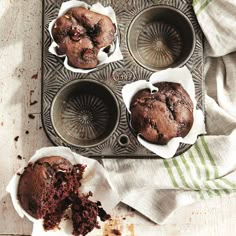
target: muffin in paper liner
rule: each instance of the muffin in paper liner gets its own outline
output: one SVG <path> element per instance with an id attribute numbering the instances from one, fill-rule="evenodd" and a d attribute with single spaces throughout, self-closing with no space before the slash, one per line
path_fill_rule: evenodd
<path id="1" fill-rule="evenodd" d="M 144 80 L 141 80 L 125 85 L 122 90 L 122 94 L 123 100 L 128 111 L 130 114 L 130 107 L 131 101 L 134 95 L 139 91 L 147 88 L 151 91 L 158 90 L 158 87 L 152 85 L 159 82 L 172 82 L 181 84 L 186 91 L 189 95 L 193 103 L 193 115 L 194 119 L 192 127 L 189 132 L 184 138 L 180 137 L 175 137 L 170 140 L 166 145 L 160 145 L 151 143 L 143 139 L 139 133 L 137 136 L 138 141 L 145 147 L 160 157 L 165 158 L 172 158 L 175 154 L 180 144 L 180 143 L 189 144 L 193 144 L 196 142 L 198 135 L 206 133 L 205 127 L 204 116 L 203 112 L 199 109 L 196 108 L 197 102 L 195 96 L 195 89 L 193 79 L 191 73 L 185 65 L 184 67 L 180 68 L 171 68 L 157 72 L 153 73 L 148 81 Z"/>
<path id="2" fill-rule="evenodd" d="M 49 52 L 59 57 L 65 57 L 64 64 L 65 67 L 69 70 L 76 73 L 87 73 L 95 71 L 101 67 L 103 65 L 113 62 L 118 61 L 123 59 L 123 56 L 120 49 L 120 45 L 118 36 L 117 31 L 118 31 L 118 27 L 116 17 L 114 10 L 110 6 L 106 7 L 99 3 L 94 4 L 90 5 L 82 1 L 71 0 L 71 1 L 66 2 L 62 3 L 61 7 L 58 14 L 58 17 L 49 23 L 48 29 L 51 37 L 52 38 L 52 42 L 49 48 Z M 94 68 L 90 69 L 86 69 L 78 68 L 74 67 L 69 64 L 68 57 L 65 55 L 59 55 L 57 52 L 58 45 L 54 40 L 52 34 L 52 30 L 53 26 L 58 18 L 66 13 L 69 9 L 73 8 L 74 7 L 83 7 L 97 13 L 108 16 L 115 25 L 116 27 L 116 33 L 114 42 L 110 45 L 110 47 L 109 52 L 105 52 L 103 48 L 99 50 L 98 55 L 98 61 L 99 61 L 98 65 Z"/>
<path id="3" fill-rule="evenodd" d="M 93 195 L 90 199 L 95 202 L 100 201 L 104 210 L 109 213 L 120 201 L 120 197 L 116 191 L 112 187 L 110 181 L 108 180 L 107 173 L 103 166 L 95 160 L 84 157 L 76 153 L 72 152 L 69 148 L 63 147 L 48 147 L 37 150 L 36 152 L 29 161 L 28 163 L 33 163 L 40 159 L 40 158 L 52 156 L 58 156 L 62 157 L 66 159 L 73 164 L 82 164 L 87 166 L 83 175 L 83 179 L 81 181 L 82 185 L 79 192 L 87 194 L 90 190 L 93 194 Z M 71 220 L 62 219 L 60 225 L 59 224 L 60 229 L 56 228 L 53 230 L 45 231 L 43 227 L 43 219 L 36 219 L 29 215 L 21 206 L 17 197 L 19 178 L 20 180 L 20 174 L 24 172 L 24 168 L 20 168 L 17 172 L 12 178 L 7 187 L 6 190 L 10 193 L 13 205 L 15 209 L 19 216 L 23 218 L 25 215 L 33 224 L 33 229 L 32 236 L 45 235 L 57 235 L 65 236 L 72 235 L 73 228 Z"/>

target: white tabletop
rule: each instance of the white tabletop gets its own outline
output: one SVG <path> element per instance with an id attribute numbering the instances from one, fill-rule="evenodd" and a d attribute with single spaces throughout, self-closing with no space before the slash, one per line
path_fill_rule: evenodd
<path id="1" fill-rule="evenodd" d="M 6 186 L 14 173 L 21 167 L 25 165 L 30 156 L 39 148 L 52 145 L 46 136 L 41 123 L 41 19 L 42 0 L 0 0 L 0 164 L 1 168 L 0 173 L 0 235 L 31 235 L 32 225 L 28 220 L 20 218 L 14 210 L 9 196 L 5 190 Z M 177 210 L 165 225 L 160 226 L 152 223 L 138 213 L 121 203 L 112 213 L 112 220 L 101 225 L 101 229 L 93 231 L 90 235 L 97 236 L 109 236 L 116 235 L 114 229 L 121 233 L 124 236 L 161 236 L 165 235 L 172 236 L 200 235 L 217 236 L 225 235 L 230 236 L 236 235 L 236 195 L 222 198 L 217 198 L 197 203 Z"/>

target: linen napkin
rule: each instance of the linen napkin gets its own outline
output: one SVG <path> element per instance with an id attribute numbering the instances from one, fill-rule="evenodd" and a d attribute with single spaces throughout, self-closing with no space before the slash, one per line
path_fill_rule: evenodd
<path id="1" fill-rule="evenodd" d="M 113 185 L 121 195 L 124 203 L 132 207 L 156 223 L 163 224 L 167 219 L 178 207 L 192 203 L 201 199 L 206 199 L 217 196 L 223 196 L 231 193 L 236 192 L 236 81 L 236 0 L 193 0 L 193 7 L 199 23 L 205 36 L 205 66 L 204 71 L 206 87 L 206 91 L 205 103 L 207 135 L 199 137 L 196 143 L 187 151 L 181 155 L 168 160 L 164 159 L 141 159 L 137 160 L 131 159 L 114 160 L 104 159 L 103 162 L 105 167 L 109 172 L 111 181 Z"/>

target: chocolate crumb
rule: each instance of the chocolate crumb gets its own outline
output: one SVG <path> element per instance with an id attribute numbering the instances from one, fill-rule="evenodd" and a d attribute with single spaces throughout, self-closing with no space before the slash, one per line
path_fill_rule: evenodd
<path id="1" fill-rule="evenodd" d="M 28 163 L 28 167 L 30 167 L 34 165 L 32 164 L 34 163 L 30 162 Z M 24 168 L 27 169 L 27 167 Z"/>
<path id="2" fill-rule="evenodd" d="M 18 172 L 17 175 L 20 176 L 22 175 Z"/>
<path id="3" fill-rule="evenodd" d="M 69 220 L 70 218 L 71 217 L 67 214 L 64 215 L 64 220 Z"/>
<path id="4" fill-rule="evenodd" d="M 101 204 L 100 206 L 99 203 L 102 204 L 99 202 L 97 202 L 98 209 L 98 213 L 99 217 L 101 220 L 101 221 L 105 221 L 110 219 L 112 217 L 108 214 L 107 214 L 105 210 L 101 207 L 100 208 Z"/>
<path id="5" fill-rule="evenodd" d="M 36 74 L 32 75 L 31 79 L 32 78 L 33 79 L 37 79 L 38 77 L 38 71 Z"/>
<path id="6" fill-rule="evenodd" d="M 25 134 L 29 134 L 29 131 L 27 130 L 26 129 Z"/>
<path id="7" fill-rule="evenodd" d="M 3 201 L 4 204 L 6 204 L 6 201 Z"/>
<path id="8" fill-rule="evenodd" d="M 34 100 L 36 101 L 30 102 L 30 106 L 34 105 L 38 103 L 38 101 Z"/>
<path id="9" fill-rule="evenodd" d="M 121 235 L 121 232 L 120 231 L 116 229 L 112 229 L 111 232 L 112 233 L 116 235 Z"/>
<path id="10" fill-rule="evenodd" d="M 40 126 L 39 129 L 42 129 L 42 126 Z"/>
<path id="11" fill-rule="evenodd" d="M 23 159 L 21 155 L 19 155 L 16 157 L 20 160 L 22 160 Z"/>
<path id="12" fill-rule="evenodd" d="M 13 140 L 17 142 L 19 138 L 19 136 L 17 136 L 14 138 L 15 139 Z"/>
<path id="13" fill-rule="evenodd" d="M 31 119 L 34 119 L 36 117 L 32 114 L 30 114 L 27 116 Z"/>
<path id="14" fill-rule="evenodd" d="M 125 216 L 123 219 L 124 220 L 126 220 Z"/>

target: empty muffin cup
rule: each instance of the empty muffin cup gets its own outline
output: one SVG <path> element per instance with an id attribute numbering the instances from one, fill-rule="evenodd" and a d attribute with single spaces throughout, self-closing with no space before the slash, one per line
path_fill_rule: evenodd
<path id="1" fill-rule="evenodd" d="M 88 147 L 97 145 L 109 138 L 109 137 L 117 127 L 120 114 L 119 104 L 113 92 L 105 85 L 93 80 L 84 80 L 75 80 L 67 84 L 58 92 L 53 101 L 51 109 L 51 115 L 52 123 L 56 132 L 63 140 L 72 145 L 82 147 Z"/>
<path id="2" fill-rule="evenodd" d="M 189 19 L 179 10 L 173 7 L 167 6 L 153 6 L 142 11 L 134 18 L 129 27 L 127 37 L 128 47 L 133 58 L 142 66 L 149 70 L 156 71 L 172 67 L 181 67 L 186 63 L 193 53 L 195 44 L 195 35 L 193 27 Z"/>

